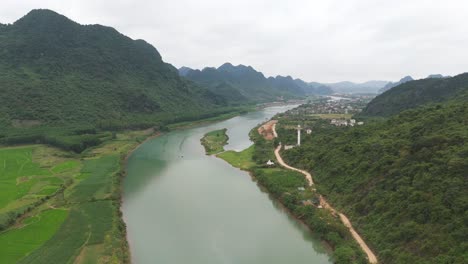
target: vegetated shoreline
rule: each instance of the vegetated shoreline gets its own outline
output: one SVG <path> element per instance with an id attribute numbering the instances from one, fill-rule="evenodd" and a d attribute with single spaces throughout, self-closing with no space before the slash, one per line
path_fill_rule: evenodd
<path id="1" fill-rule="evenodd" d="M 335 256 L 335 250 L 346 244 L 335 244 L 327 239 L 326 236 L 319 231 L 316 232 L 313 225 L 308 224 L 308 218 L 304 218 L 299 212 L 296 212 L 289 208 L 283 202 L 280 197 L 275 195 L 268 187 L 262 184 L 260 180 L 256 176 L 256 172 L 255 167 L 258 165 L 245 165 L 242 162 L 237 165 L 238 161 L 229 157 L 230 155 L 223 157 L 224 152 L 215 156 L 222 159 L 234 167 L 242 170 L 248 172 L 250 176 L 254 179 L 262 191 L 266 191 L 271 198 L 273 198 L 274 203 L 279 204 L 281 208 L 291 216 L 299 223 L 304 226 L 313 234 L 317 234 L 319 239 L 325 247 L 329 256 L 332 261 L 336 261 Z M 266 140 L 265 135 L 267 135 L 257 129 L 263 125 L 253 128 L 250 133 L 252 138 L 262 138 L 259 140 Z M 354 238 L 351 238 L 352 242 L 358 251 L 355 252 L 361 257 L 363 262 L 365 258 L 365 254 L 361 249 L 359 244 L 355 242 Z M 257 141 L 253 140 L 253 145 L 241 151 L 231 151 L 242 157 L 244 152 L 253 147 L 257 147 Z M 270 150 L 274 154 L 275 148 Z M 251 156 L 250 160 L 255 163 Z M 327 221 L 322 218 L 322 222 Z M 366 264 L 370 261 L 366 259 Z M 309 179 L 304 179 L 308 182 L 309 182 Z M 340 227 L 342 224 L 340 220 Z M 269 142 L 273 142 L 270 139 Z M 268 184 L 268 181 L 264 183 Z M 345 263 L 344 261 L 339 263 Z M 286 170 L 290 169 L 284 168 Z"/>
<path id="2" fill-rule="evenodd" d="M 215 130 L 205 133 L 204 135 L 200 140 L 201 144 L 202 144 L 205 150 L 205 154 L 208 155 L 215 155 L 217 154 L 225 151 L 224 146 L 228 145 L 229 137 L 227 134 L 227 130 L 228 129 L 225 128 L 221 129 Z M 210 141 L 210 137 L 211 139 L 216 132 L 216 138 L 213 139 L 216 141 Z M 219 133 L 222 133 L 221 138 L 219 138 Z M 213 144 L 220 144 L 217 146 L 213 146 Z"/>
<path id="3" fill-rule="evenodd" d="M 276 204 L 285 212 L 286 212 L 288 216 L 292 217 L 297 223 L 304 227 L 304 228 L 315 236 L 314 230 L 301 219 L 296 215 L 289 209 L 277 198 L 273 196 L 271 192 L 269 192 L 268 188 L 261 184 L 258 180 L 253 172 L 247 169 L 237 167 L 229 162 L 220 157 L 218 157 L 219 152 L 218 154 L 212 155 L 224 161 L 233 167 L 248 173 L 252 180 L 254 180 L 257 185 L 261 191 L 267 193 L 270 199 Z M 333 249 L 332 245 L 326 240 L 317 237 L 317 241 L 318 239 L 324 247 L 326 251 L 326 253 L 330 255 L 330 257 L 332 257 Z"/>
<path id="4" fill-rule="evenodd" d="M 174 131 L 191 128 L 196 126 L 200 126 L 229 119 L 241 114 L 243 113 L 237 112 L 229 114 L 225 114 L 212 118 L 204 119 L 188 122 L 182 122 L 181 126 L 176 123 L 172 125 L 172 130 L 165 132 L 161 132 L 159 131 L 152 134 L 147 137 L 141 142 L 133 146 L 121 159 L 121 169 L 116 173 L 120 173 L 119 180 L 119 217 L 119 221 L 124 224 L 125 228 L 124 232 L 126 245 L 124 250 L 127 255 L 128 263 L 132 263 L 131 258 L 130 244 L 131 244 L 128 234 L 126 224 L 123 218 L 123 213 L 122 208 L 124 196 L 123 185 L 123 181 L 128 174 L 127 168 L 128 160 L 132 154 L 144 144 L 149 141 L 155 138 Z"/>
<path id="5" fill-rule="evenodd" d="M 150 140 L 155 138 L 161 135 L 161 132 L 157 132 L 148 136 L 146 139 L 132 147 L 123 157 L 122 156 L 120 161 L 119 180 L 119 205 L 118 210 L 119 220 L 125 227 L 123 232 L 125 244 L 124 252 L 125 252 L 128 261 L 125 263 L 131 263 L 131 252 L 129 246 L 130 244 L 126 224 L 123 218 L 123 213 L 122 208 L 124 195 L 123 186 L 123 182 L 127 174 L 127 166 L 129 157 L 142 145 Z"/>
<path id="6" fill-rule="evenodd" d="M 129 261 L 126 263 L 131 263 L 131 259 L 130 242 L 128 235 L 127 229 L 127 225 L 124 220 L 123 217 L 122 207 L 123 203 L 123 179 L 128 175 L 127 166 L 128 160 L 133 153 L 140 147 L 145 143 L 155 138 L 163 135 L 170 132 L 179 130 L 193 128 L 191 127 L 201 126 L 229 119 L 240 115 L 245 113 L 239 112 L 234 112 L 232 113 L 222 114 L 218 116 L 192 121 L 187 122 L 175 123 L 168 126 L 171 127 L 171 130 L 167 132 L 161 132 L 159 131 L 155 133 L 150 135 L 146 138 L 142 142 L 137 144 L 121 158 L 121 167 L 118 173 L 120 173 L 119 182 L 119 203 L 120 201 L 119 210 L 119 221 L 124 224 L 125 228 L 124 232 L 126 244 L 125 252 L 127 255 Z M 268 107 L 276 106 L 293 105 L 298 103 L 294 101 L 295 102 L 273 102 L 269 104 L 265 104 L 257 105 L 246 112 L 252 112 L 267 108 Z M 289 214 L 299 221 L 303 225 L 307 226 L 304 222 L 298 219 L 282 204 L 279 200 L 275 199 Z M 327 248 L 332 248 L 327 243 Z M 211 156 L 215 156 L 220 153 L 216 153 Z M 310 229 L 309 227 L 306 228 Z"/>

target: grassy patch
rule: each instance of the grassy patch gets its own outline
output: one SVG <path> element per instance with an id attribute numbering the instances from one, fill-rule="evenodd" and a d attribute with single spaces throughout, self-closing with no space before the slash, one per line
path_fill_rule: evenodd
<path id="1" fill-rule="evenodd" d="M 219 129 L 221 130 L 216 130 L 206 133 L 201 140 L 202 145 L 205 147 L 206 154 L 209 155 L 216 154 L 224 151 L 224 147 L 227 143 L 228 141 L 228 137 L 226 133 L 227 129 Z"/>
<path id="2" fill-rule="evenodd" d="M 19 228 L 13 229 L 3 233 L 0 236 L 0 263 L 15 263 L 22 258 L 39 247 L 45 242 L 51 238 L 63 222 L 68 214 L 68 211 L 56 209 L 58 210 L 48 210 L 29 218 L 24 221 L 24 226 Z"/>
<path id="3" fill-rule="evenodd" d="M 252 154 L 253 156 L 255 146 L 253 145 L 248 148 L 240 152 L 232 151 L 227 151 L 219 154 L 216 156 L 224 160 L 233 166 L 244 170 L 247 170 L 254 167 L 256 165 L 254 161 L 252 159 Z"/>
<path id="4" fill-rule="evenodd" d="M 55 166 L 51 169 L 53 173 L 59 173 L 74 169 L 80 165 L 79 161 L 73 160 L 68 160 L 70 161 L 66 161 Z"/>

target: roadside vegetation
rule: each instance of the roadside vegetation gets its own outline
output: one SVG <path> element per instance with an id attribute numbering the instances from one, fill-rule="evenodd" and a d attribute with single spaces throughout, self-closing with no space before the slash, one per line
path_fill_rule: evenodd
<path id="1" fill-rule="evenodd" d="M 216 155 L 225 160 L 233 166 L 250 172 L 254 177 L 260 186 L 264 187 L 271 195 L 288 209 L 291 214 L 304 223 L 333 249 L 333 259 L 335 263 L 367 263 L 364 254 L 354 240 L 348 230 L 337 217 L 333 216 L 329 211 L 318 208 L 319 202 L 319 197 L 314 187 L 308 187 L 306 180 L 301 173 L 285 169 L 277 165 L 274 156 L 274 149 L 277 144 L 277 140 L 266 140 L 257 133 L 257 127 L 250 132 L 251 139 L 254 141 L 254 145 L 240 152 L 228 151 Z M 266 165 L 267 160 L 275 161 L 275 165 Z"/>
<path id="2" fill-rule="evenodd" d="M 467 218 L 468 190 L 466 178 L 468 170 L 468 122 L 468 106 L 466 101 L 454 100 L 436 104 L 431 104 L 403 112 L 386 119 L 366 120 L 365 125 L 352 127 L 335 127 L 322 120 L 308 123 L 312 130 L 312 135 L 304 136 L 301 146 L 283 152 L 283 157 L 288 164 L 312 172 L 319 192 L 327 197 L 330 202 L 349 217 L 358 231 L 366 240 L 370 247 L 374 249 L 382 263 L 468 263 L 466 236 L 468 232 Z M 303 120 L 302 116 L 283 116 L 279 122 L 278 128 L 279 139 L 283 142 L 294 142 L 297 130 L 284 128 L 289 124 L 294 124 Z"/>
<path id="3" fill-rule="evenodd" d="M 205 151 L 207 155 L 211 155 L 219 153 L 224 151 L 224 147 L 227 143 L 229 138 L 228 137 L 226 133 L 227 129 L 223 128 L 225 129 L 216 130 L 206 133 L 201 140 L 200 140 L 205 149 Z"/>

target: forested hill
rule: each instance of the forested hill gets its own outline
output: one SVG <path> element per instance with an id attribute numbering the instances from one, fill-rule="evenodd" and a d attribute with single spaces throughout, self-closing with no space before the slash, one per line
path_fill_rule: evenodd
<path id="1" fill-rule="evenodd" d="M 420 106 L 428 103 L 441 102 L 450 99 L 468 100 L 467 96 L 468 92 L 468 73 L 464 73 L 451 78 L 430 78 L 406 82 L 387 91 L 378 96 L 369 103 L 359 116 L 389 116 L 394 115 L 402 111 Z"/>
<path id="2" fill-rule="evenodd" d="M 313 129 L 313 136 L 304 138 L 300 147 L 284 151 L 285 160 L 292 165 L 312 171 L 318 190 L 348 215 L 357 229 L 378 255 L 380 263 L 410 263 L 421 264 L 444 263 L 468 263 L 468 244 L 466 238 L 468 231 L 468 183 L 467 179 L 468 165 L 468 101 L 453 100 L 405 111 L 391 118 L 366 123 L 362 126 L 340 128 L 319 122 Z M 291 129 L 287 135 L 279 132 L 280 140 L 285 141 L 284 136 L 295 137 L 295 131 Z"/>
<path id="3" fill-rule="evenodd" d="M 226 96 L 226 93 L 235 95 L 239 100 L 243 97 L 251 101 L 268 101 L 282 99 L 300 98 L 308 94 L 332 94 L 331 89 L 315 89 L 307 83 L 289 76 L 285 77 L 281 76 L 267 78 L 260 72 L 249 66 L 239 65 L 235 66 L 230 63 L 226 63 L 217 68 L 211 67 L 207 67 L 202 70 L 195 70 L 185 67 L 179 68 L 179 73 L 186 78 L 195 82 L 209 89 L 213 92 L 222 96 Z"/>
<path id="4" fill-rule="evenodd" d="M 227 103 L 226 99 L 179 77 L 177 69 L 164 62 L 156 49 L 143 40 L 133 40 L 123 35 L 112 28 L 99 25 L 80 25 L 61 15 L 49 10 L 34 10 L 12 24 L 0 27 L 0 123 L 3 128 L 7 127 L 27 125 L 42 126 L 62 126 L 74 124 L 83 124 L 102 127 L 129 127 L 152 123 L 167 119 L 201 115 Z"/>

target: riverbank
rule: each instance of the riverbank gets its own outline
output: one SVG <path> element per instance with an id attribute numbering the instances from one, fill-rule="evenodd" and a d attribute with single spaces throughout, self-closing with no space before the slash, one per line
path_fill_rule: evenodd
<path id="1" fill-rule="evenodd" d="M 329 212 L 321 208 L 320 203 L 320 197 L 314 188 L 310 186 L 311 180 L 307 179 L 298 171 L 293 171 L 279 167 L 275 164 L 269 166 L 265 164 L 267 160 L 277 161 L 274 155 L 274 141 L 270 140 L 265 140 L 258 132 L 258 128 L 254 128 L 251 133 L 251 137 L 254 142 L 253 146 L 241 152 L 227 151 L 216 156 L 225 160 L 233 166 L 248 171 L 257 181 L 262 186 L 280 203 L 298 220 L 306 225 L 333 249 L 333 255 L 335 263 L 366 263 L 365 257 L 359 247 L 350 234 L 344 227 L 340 220 L 335 217 Z"/>
<path id="2" fill-rule="evenodd" d="M 121 207 L 123 201 L 122 182 L 127 173 L 126 165 L 131 154 L 144 143 L 162 134 L 152 129 L 133 131 L 122 131 L 106 135 L 102 138 L 103 142 L 97 146 L 91 147 L 79 154 L 65 151 L 45 145 L 29 145 L 11 146 L 0 149 L 14 150 L 19 149 L 18 159 L 29 156 L 33 165 L 46 169 L 50 175 L 42 180 L 36 180 L 37 176 L 18 175 L 13 178 L 12 183 L 20 181 L 21 185 L 16 185 L 26 191 L 23 198 L 17 198 L 6 201 L 5 192 L 0 197 L 0 202 L 10 203 L 1 209 L 0 217 L 10 215 L 14 218 L 5 218 L 6 225 L 0 224 L 5 231 L 0 234 L 0 245 L 4 234 L 28 239 L 28 235 L 19 232 L 26 232 L 31 228 L 38 228 L 27 224 L 33 219 L 40 218 L 44 213 L 49 214 L 48 210 L 65 210 L 66 214 L 62 220 L 48 226 L 41 222 L 36 223 L 42 229 L 51 230 L 46 240 L 37 241 L 35 248 L 25 247 L 23 251 L 5 246 L 0 250 L 1 256 L 10 258 L 5 262 L 15 262 L 21 259 L 21 263 L 28 263 L 34 259 L 52 262 L 61 262 L 74 261 L 79 264 L 90 260 L 111 259 L 115 262 L 124 263 L 130 262 L 130 253 L 125 222 L 123 221 Z M 202 125 L 228 119 L 244 112 L 233 112 L 209 118 L 190 122 L 177 123 L 171 126 L 172 131 Z M 32 197 L 36 197 L 40 203 L 30 202 Z M 35 175 L 45 174 L 42 172 L 34 172 Z M 16 157 L 8 152 L 7 157 Z M 94 214 L 97 218 L 88 218 Z M 15 250 L 15 256 L 9 254 Z M 98 224 L 107 223 L 105 227 Z M 93 236 L 94 240 L 88 241 Z M 71 245 L 73 240 L 76 245 Z M 107 237 L 112 239 L 103 239 Z"/>
<path id="3" fill-rule="evenodd" d="M 122 181 L 126 174 L 126 164 L 130 155 L 142 144 L 161 134 L 153 129 L 125 131 L 115 133 L 97 146 L 89 148 L 79 154 L 44 145 L 25 145 L 0 147 L 0 160 L 3 165 L 0 171 L 2 178 L 0 201 L 0 263 L 33 263 L 39 261 L 46 263 L 63 263 L 67 262 L 82 263 L 110 260 L 115 263 L 130 263 L 130 253 L 125 224 L 122 218 L 121 206 L 122 202 Z M 35 236 L 36 230 L 42 230 L 42 237 Z M 57 221 L 45 221 L 55 215 Z M 12 247 L 13 242 L 16 246 Z"/>
<path id="4" fill-rule="evenodd" d="M 320 241 L 290 216 L 275 202 L 272 207 L 272 197 L 259 189 L 247 174 L 212 156 L 206 155 L 199 141 L 205 133 L 225 127 L 230 138 L 226 149 L 242 149 L 251 144 L 247 133 L 259 123 L 270 118 L 277 113 L 288 110 L 292 107 L 273 107 L 239 116 L 222 122 L 166 133 L 143 145 L 129 158 L 127 169 L 128 175 L 124 182 L 124 203 L 122 208 L 127 226 L 132 259 L 136 263 L 152 263 L 157 262 L 215 264 L 224 262 L 239 263 L 276 264 L 291 262 L 299 264 L 313 263 L 327 264 L 331 263 L 326 250 Z M 299 173 L 296 178 L 303 181 Z"/>
<path id="5" fill-rule="evenodd" d="M 259 171 L 255 169 L 258 165 L 254 162 L 252 157 L 255 145 L 254 145 L 240 152 L 232 151 L 228 151 L 215 155 L 219 158 L 224 160 L 232 166 L 248 173 L 252 179 L 256 182 L 258 186 L 263 192 L 267 193 L 278 206 L 291 217 L 310 232 L 313 234 L 313 230 L 301 216 L 296 214 L 289 208 L 285 204 L 280 198 L 280 193 L 273 190 L 272 184 L 267 177 L 259 176 Z M 326 240 L 322 239 L 321 240 L 324 246 L 329 254 L 332 255 L 334 247 Z M 298 181 L 294 184 L 296 188 L 302 188 L 306 183 L 298 179 L 298 174 L 294 175 Z M 288 177 L 288 171 L 284 170 L 280 170 L 278 174 L 281 177 Z M 307 190 L 303 190 L 309 193 L 304 196 L 310 199 L 314 197 Z M 290 186 L 289 191 L 295 192 L 296 190 Z M 276 166 L 275 169 L 279 169 Z"/>

